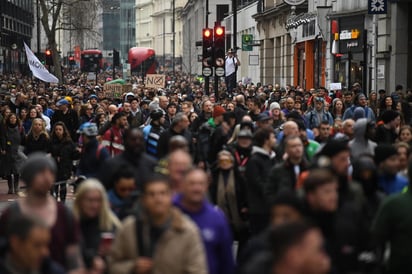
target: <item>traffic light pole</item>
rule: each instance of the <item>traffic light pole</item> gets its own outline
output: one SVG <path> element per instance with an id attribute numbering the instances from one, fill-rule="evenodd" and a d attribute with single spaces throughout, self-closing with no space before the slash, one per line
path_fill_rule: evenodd
<path id="1" fill-rule="evenodd" d="M 206 4 L 205 2 L 206 8 L 206 18 L 205 27 L 208 28 L 209 26 L 208 27 L 209 19 L 209 0 L 206 0 Z M 209 95 L 209 89 L 210 79 L 207 75 L 207 77 L 205 77 L 205 95 Z"/>

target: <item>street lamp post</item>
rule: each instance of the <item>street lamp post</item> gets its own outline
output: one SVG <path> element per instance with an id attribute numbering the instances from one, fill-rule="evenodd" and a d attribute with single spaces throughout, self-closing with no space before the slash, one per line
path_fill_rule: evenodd
<path id="1" fill-rule="evenodd" d="M 175 0 L 173 0 L 172 3 L 172 30 L 173 40 L 172 47 L 173 45 L 172 54 L 172 66 L 173 76 L 175 76 Z"/>

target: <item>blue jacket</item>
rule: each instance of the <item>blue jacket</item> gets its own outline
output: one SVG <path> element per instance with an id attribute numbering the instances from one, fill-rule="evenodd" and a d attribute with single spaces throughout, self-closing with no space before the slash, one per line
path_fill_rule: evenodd
<path id="1" fill-rule="evenodd" d="M 201 210 L 197 212 L 190 212 L 184 209 L 181 203 L 182 195 L 177 195 L 174 200 L 174 204 L 195 222 L 199 229 L 205 248 L 208 262 L 209 274 L 232 274 L 235 270 L 235 266 L 232 248 L 232 237 L 229 225 L 223 212 L 205 200 Z"/>
<path id="2" fill-rule="evenodd" d="M 329 112 L 322 111 L 322 121 L 320 121 L 316 112 L 316 110 L 313 110 L 305 114 L 305 119 L 309 129 L 312 129 L 318 127 L 321 123 L 323 121 L 326 121 L 330 124 L 328 125 L 333 125 L 333 122 L 334 120 L 332 116 Z"/>
<path id="3" fill-rule="evenodd" d="M 402 192 L 407 185 L 408 187 L 408 180 L 404 177 L 398 174 L 394 176 L 385 175 L 381 175 L 378 179 L 378 184 L 381 189 L 388 195 Z"/>
<path id="4" fill-rule="evenodd" d="M 353 105 L 352 106 L 346 109 L 343 115 L 342 120 L 353 119 L 355 109 L 361 106 Z M 364 107 L 365 114 L 365 118 L 366 118 L 371 121 L 376 121 L 376 118 L 374 113 L 372 109 L 367 106 Z"/>

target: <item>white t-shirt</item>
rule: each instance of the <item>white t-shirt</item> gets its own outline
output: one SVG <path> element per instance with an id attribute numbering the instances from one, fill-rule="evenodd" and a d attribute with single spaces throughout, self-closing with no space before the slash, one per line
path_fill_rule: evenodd
<path id="1" fill-rule="evenodd" d="M 234 55 L 233 57 L 226 57 L 225 62 L 225 74 L 226 76 L 230 76 L 232 74 L 236 72 L 236 67 L 237 59 Z"/>

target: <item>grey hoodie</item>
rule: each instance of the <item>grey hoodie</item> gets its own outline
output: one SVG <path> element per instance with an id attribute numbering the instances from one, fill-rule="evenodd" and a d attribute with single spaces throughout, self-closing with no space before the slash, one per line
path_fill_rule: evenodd
<path id="1" fill-rule="evenodd" d="M 369 154 L 373 156 L 374 154 L 374 150 L 377 145 L 376 143 L 370 140 L 365 136 L 367 127 L 368 119 L 366 118 L 360 118 L 355 122 L 354 127 L 354 138 L 349 143 L 352 158 L 356 158 L 363 154 Z"/>

